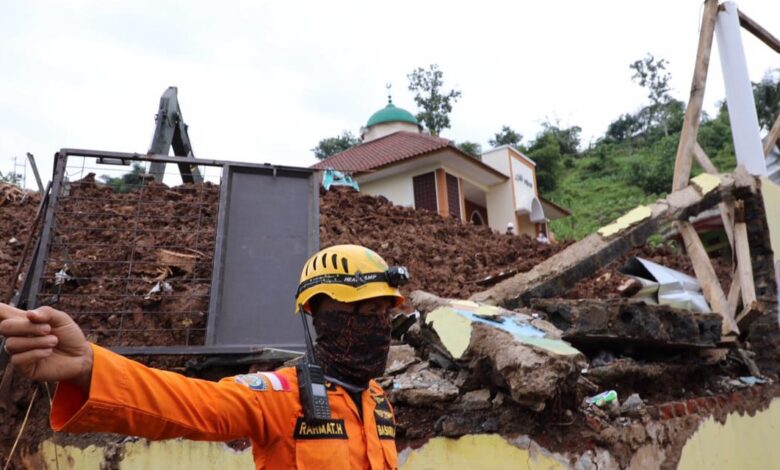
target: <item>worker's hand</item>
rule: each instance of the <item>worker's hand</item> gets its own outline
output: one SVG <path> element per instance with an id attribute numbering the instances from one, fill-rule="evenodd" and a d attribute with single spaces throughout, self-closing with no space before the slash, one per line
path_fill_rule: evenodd
<path id="1" fill-rule="evenodd" d="M 6 338 L 5 348 L 11 357 L 11 362 L 20 373 L 33 380 L 42 381 L 69 381 L 88 393 L 91 376 L 93 360 L 92 350 L 82 331 L 69 315 L 61 311 L 48 307 L 43 307 L 30 311 L 23 311 L 0 302 L 0 334 Z"/>

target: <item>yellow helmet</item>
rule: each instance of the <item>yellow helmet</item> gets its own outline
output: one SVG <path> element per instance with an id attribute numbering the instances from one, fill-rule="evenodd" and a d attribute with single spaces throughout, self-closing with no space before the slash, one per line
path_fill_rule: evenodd
<path id="1" fill-rule="evenodd" d="M 409 277 L 405 267 L 390 267 L 376 252 L 358 245 L 337 245 L 319 251 L 307 260 L 302 270 L 296 296 L 296 311 L 302 310 L 310 312 L 309 301 L 318 294 L 324 294 L 337 301 L 348 303 L 384 296 L 395 297 L 397 307 L 405 301 L 398 288 L 407 282 Z"/>

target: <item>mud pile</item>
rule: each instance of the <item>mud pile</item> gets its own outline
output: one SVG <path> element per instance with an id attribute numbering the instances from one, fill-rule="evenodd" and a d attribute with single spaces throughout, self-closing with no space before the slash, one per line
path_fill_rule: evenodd
<path id="1" fill-rule="evenodd" d="M 465 298 L 484 289 L 478 282 L 484 278 L 508 271 L 525 272 L 540 262 L 565 248 L 570 242 L 549 245 L 540 243 L 527 236 L 512 236 L 495 232 L 488 227 L 462 223 L 454 218 L 444 218 L 433 212 L 394 205 L 382 196 L 376 197 L 343 189 L 324 193 L 320 201 L 320 246 L 350 243 L 360 244 L 375 250 L 391 264 L 406 265 L 413 276 L 405 291 L 423 290 L 442 297 Z"/>
<path id="2" fill-rule="evenodd" d="M 57 308 L 76 313 L 76 320 L 88 331 L 91 339 L 105 345 L 165 345 L 202 344 L 207 312 L 219 188 L 210 184 L 168 187 L 150 182 L 140 189 L 122 195 L 88 177 L 72 184 L 58 209 L 56 239 L 69 243 L 67 252 L 55 245 L 45 275 L 43 302 L 56 301 Z M 431 351 L 421 351 L 407 350 L 408 364 L 395 370 L 395 375 L 415 373 L 429 382 L 411 383 L 398 398 L 399 438 L 409 442 L 434 435 L 456 436 L 472 432 L 513 432 L 529 434 L 553 448 L 575 449 L 598 442 L 608 446 L 610 438 L 602 436 L 620 417 L 591 416 L 580 408 L 582 397 L 613 387 L 622 398 L 638 392 L 649 412 L 640 414 L 644 425 L 658 418 L 655 404 L 731 392 L 721 377 L 736 374 L 711 368 L 694 355 L 682 354 L 663 363 L 649 364 L 614 349 L 595 350 L 582 360 L 590 372 L 583 381 L 572 377 L 582 369 L 580 362 L 560 368 L 567 393 L 541 397 L 519 388 L 523 383 L 501 373 L 518 365 L 499 366 L 501 350 L 489 365 L 476 360 L 456 368 Z M 320 194 L 320 246 L 355 242 L 376 250 L 390 263 L 408 266 L 413 276 L 404 293 L 421 290 L 443 298 L 465 299 L 491 285 L 487 278 L 526 271 L 568 246 L 569 242 L 547 245 L 525 236 L 510 236 L 430 212 L 392 205 L 387 199 L 341 190 Z M 641 247 L 575 285 L 560 297 L 598 299 L 620 297 L 617 288 L 624 279 L 615 271 L 632 256 L 640 256 L 693 276 L 691 263 L 681 250 L 666 246 L 658 248 Z M 37 198 L 0 205 L 0 299 L 7 300 L 15 284 L 12 277 L 37 206 Z M 32 385 L 19 378 L 0 415 L 0 455 L 7 455 L 32 394 Z M 49 435 L 47 395 L 41 387 L 22 444 L 29 449 Z M 161 248 L 194 255 L 196 263 L 188 269 L 167 264 L 160 257 Z M 722 284 L 728 289 L 730 268 L 727 261 L 713 260 Z M 173 291 L 169 296 L 151 292 L 155 286 L 169 283 Z M 64 284 L 54 284 L 55 274 L 64 269 L 69 278 Z M 166 368 L 184 371 L 184 360 L 164 363 Z M 528 403 L 540 404 L 535 411 L 524 401 L 528 395 Z M 744 376 L 743 367 L 734 366 Z"/>

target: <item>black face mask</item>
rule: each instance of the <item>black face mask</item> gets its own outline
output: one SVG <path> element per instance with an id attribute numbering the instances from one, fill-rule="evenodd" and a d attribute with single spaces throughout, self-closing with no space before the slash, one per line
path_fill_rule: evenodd
<path id="1" fill-rule="evenodd" d="M 386 365 L 391 339 L 391 323 L 388 315 L 362 315 L 352 311 L 321 311 L 314 315 L 313 321 L 317 334 L 315 353 L 317 361 L 324 370 L 325 374 L 343 382 L 363 388 L 367 387 L 370 379 L 383 375 Z"/>

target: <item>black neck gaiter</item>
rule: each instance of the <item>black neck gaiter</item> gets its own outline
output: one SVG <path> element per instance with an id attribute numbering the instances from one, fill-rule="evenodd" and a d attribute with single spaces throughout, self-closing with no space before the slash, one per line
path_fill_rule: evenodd
<path id="1" fill-rule="evenodd" d="M 391 323 L 388 315 L 363 315 L 350 311 L 321 311 L 314 315 L 313 321 L 317 334 L 315 353 L 318 364 L 324 369 L 324 373 L 341 381 L 363 388 L 367 387 L 370 379 L 383 375 L 386 365 L 391 338 Z"/>

